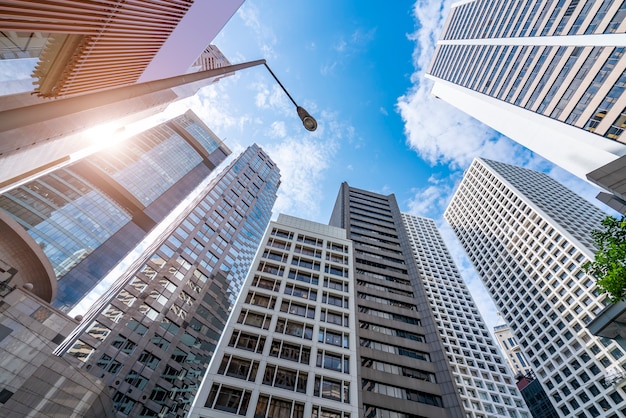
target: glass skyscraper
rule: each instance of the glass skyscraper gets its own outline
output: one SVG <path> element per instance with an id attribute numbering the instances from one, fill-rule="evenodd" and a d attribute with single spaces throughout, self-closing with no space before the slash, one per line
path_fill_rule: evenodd
<path id="1" fill-rule="evenodd" d="M 180 215 L 116 282 L 110 291 L 95 304 L 75 331 L 62 345 L 58 353 L 70 357 L 106 383 L 112 390 L 113 401 L 119 416 L 183 416 L 189 407 L 221 335 L 233 303 L 238 294 L 269 220 L 280 182 L 279 170 L 259 146 L 253 145 L 208 183 Z"/>
<path id="2" fill-rule="evenodd" d="M 117 145 L 47 174 L 0 195 L 0 208 L 11 215 L 43 250 L 51 263 L 59 280 L 57 298 L 52 302 L 55 306 L 67 311 L 86 294 L 137 244 L 229 155 L 231 151 L 191 111 L 137 135 Z"/>

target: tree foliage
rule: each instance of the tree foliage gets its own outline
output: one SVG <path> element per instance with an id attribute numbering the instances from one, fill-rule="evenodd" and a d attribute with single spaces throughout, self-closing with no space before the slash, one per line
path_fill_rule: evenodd
<path id="1" fill-rule="evenodd" d="M 615 303 L 619 301 L 626 300 L 626 216 L 619 219 L 608 216 L 601 223 L 604 229 L 592 231 L 592 236 L 596 244 L 597 250 L 594 261 L 585 263 L 582 267 L 586 273 L 591 274 L 596 277 L 598 290 L 603 293 L 607 293 L 611 302 Z"/>

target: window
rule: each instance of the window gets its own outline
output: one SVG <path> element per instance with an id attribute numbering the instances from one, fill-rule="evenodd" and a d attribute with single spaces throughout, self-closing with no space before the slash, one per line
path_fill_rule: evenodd
<path id="1" fill-rule="evenodd" d="M 276 327 L 275 332 L 289 335 L 310 340 L 312 339 L 313 331 L 313 327 L 307 324 L 282 318 L 279 318 Z"/>
<path id="2" fill-rule="evenodd" d="M 332 311 L 324 308 L 321 311 L 320 321 L 325 322 L 341 326 L 348 327 L 349 325 L 349 314 Z"/>
<path id="3" fill-rule="evenodd" d="M 263 350 L 265 342 L 265 337 L 260 336 L 243 332 L 239 330 L 234 330 L 231 338 L 229 342 L 229 346 L 237 348 L 254 352 L 261 353 Z"/>
<path id="4" fill-rule="evenodd" d="M 315 317 L 315 306 L 311 305 L 300 304 L 290 300 L 282 300 L 280 311 L 291 314 L 312 319 Z"/>
<path id="5" fill-rule="evenodd" d="M 321 342 L 332 345 L 345 348 L 349 348 L 349 334 L 335 331 L 328 330 L 324 328 L 320 328 L 318 335 L 318 342 Z"/>
<path id="6" fill-rule="evenodd" d="M 267 314 L 263 314 L 243 309 L 238 318 L 238 323 L 264 329 L 268 329 L 271 321 L 271 315 Z"/>
<path id="7" fill-rule="evenodd" d="M 324 279 L 324 287 L 339 291 L 346 292 L 347 294 L 348 290 L 348 282 L 339 279 L 335 279 L 326 277 Z"/>
<path id="8" fill-rule="evenodd" d="M 151 353 L 148 352 L 144 350 L 141 354 L 138 359 L 138 361 L 144 364 L 151 369 L 155 370 L 160 361 L 160 359 Z"/>
<path id="9" fill-rule="evenodd" d="M 270 351 L 270 356 L 288 360 L 305 364 L 309 364 L 310 358 L 310 348 L 297 344 L 288 343 L 284 341 L 273 339 Z"/>
<path id="10" fill-rule="evenodd" d="M 224 375 L 233 377 L 244 380 L 254 381 L 256 378 L 259 362 L 247 359 L 243 359 L 226 354 L 225 353 L 217 373 Z"/>
<path id="11" fill-rule="evenodd" d="M 320 262 L 315 261 L 307 259 L 300 257 L 294 256 L 291 263 L 292 265 L 297 266 L 301 268 L 312 269 L 318 271 L 320 271 L 320 266 L 321 266 Z"/>
<path id="12" fill-rule="evenodd" d="M 432 383 L 436 383 L 435 374 L 430 372 L 396 365 L 378 360 L 370 359 L 366 357 L 361 357 L 361 366 L 401 376 L 404 376 L 419 380 L 427 381 Z M 492 383 L 487 385 L 489 390 L 494 390 Z M 496 397 L 495 402 L 499 402 Z"/>
<path id="13" fill-rule="evenodd" d="M 366 379 L 362 379 L 362 384 L 363 390 L 377 393 L 401 399 L 403 399 L 435 406 L 439 407 L 443 407 L 442 397 L 415 390 L 402 388 L 381 383 Z"/>
<path id="14" fill-rule="evenodd" d="M 312 418 L 350 418 L 350 413 L 347 412 L 337 411 L 323 407 L 313 406 L 312 413 Z"/>
<path id="15" fill-rule="evenodd" d="M 347 296 L 332 294 L 334 293 L 324 292 L 323 295 L 322 302 L 331 305 L 343 308 L 348 308 L 349 304 L 349 299 Z"/>
<path id="16" fill-rule="evenodd" d="M 316 301 L 317 299 L 317 291 L 304 286 L 300 286 L 292 284 L 287 284 L 285 288 L 285 294 L 294 296 L 309 300 Z"/>
<path id="17" fill-rule="evenodd" d="M 319 276 L 316 274 L 294 269 L 290 269 L 288 275 L 289 278 L 314 285 L 318 285 L 319 281 Z"/>
<path id="18" fill-rule="evenodd" d="M 317 355 L 316 366 L 331 370 L 345 373 L 349 373 L 349 357 L 350 356 L 327 351 L 325 350 L 318 350 Z"/>
<path id="19" fill-rule="evenodd" d="M 332 379 L 324 376 L 316 376 L 314 386 L 314 396 L 316 396 L 336 401 L 350 403 L 349 383 L 350 382 Z"/>
<path id="20" fill-rule="evenodd" d="M 260 288 L 270 290 L 278 293 L 280 286 L 280 280 L 266 278 L 256 275 L 253 280 L 252 285 Z"/>
<path id="21" fill-rule="evenodd" d="M 204 406 L 206 407 L 242 415 L 246 415 L 250 398 L 250 392 L 245 390 L 226 387 L 214 383 Z"/>
<path id="22" fill-rule="evenodd" d="M 430 357 L 428 353 L 423 352 L 393 345 L 382 343 L 368 339 L 360 338 L 360 345 L 363 347 L 370 348 L 376 350 L 408 357 L 417 359 L 425 361 L 430 361 Z"/>
<path id="23" fill-rule="evenodd" d="M 118 373 L 122 366 L 120 362 L 115 360 L 111 357 L 105 354 L 98 360 L 96 364 L 97 366 L 114 375 Z"/>
<path id="24" fill-rule="evenodd" d="M 296 390 L 297 392 L 304 393 L 306 392 L 308 373 L 296 370 L 288 369 L 270 364 L 267 364 L 265 370 L 262 383 L 268 385 L 292 391 Z"/>
<path id="25" fill-rule="evenodd" d="M 254 418 L 304 418 L 304 404 L 290 400 L 286 400 L 267 395 L 261 394 L 259 397 L 254 414 Z"/>
<path id="26" fill-rule="evenodd" d="M 245 302 L 252 305 L 259 306 L 264 308 L 273 309 L 275 306 L 276 298 L 273 296 L 269 296 L 262 293 L 258 292 L 249 291 L 246 298 Z"/>

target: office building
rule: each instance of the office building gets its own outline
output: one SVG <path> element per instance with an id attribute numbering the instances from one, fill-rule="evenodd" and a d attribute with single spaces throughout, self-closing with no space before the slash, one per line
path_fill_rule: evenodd
<path id="1" fill-rule="evenodd" d="M 354 271 L 351 242 L 343 229 L 311 222 L 281 214 L 268 228 L 251 269 L 224 331 L 222 339 L 192 407 L 190 417 L 228 418 L 236 416 L 286 418 L 322 417 L 359 418 L 358 402 L 360 386 L 356 376 L 358 343 L 356 337 Z"/>
<path id="2" fill-rule="evenodd" d="M 111 288 L 89 311 L 79 326 L 56 352 L 66 358 L 72 358 L 110 387 L 117 416 L 182 416 L 186 414 L 222 333 L 232 305 L 239 292 L 269 220 L 279 184 L 279 170 L 258 146 L 253 145 L 214 178 L 208 180 L 200 192 L 150 247 L 144 251 Z"/>
<path id="3" fill-rule="evenodd" d="M 460 275 L 433 220 L 404 213 L 401 216 L 413 257 L 417 265 L 419 279 L 424 288 L 430 310 L 433 314 L 464 409 L 467 417 L 482 417 L 486 415 L 521 417 L 528 417 L 528 411 L 515 384 L 515 380 L 506 368 L 505 362 L 495 344 L 464 281 Z"/>
<path id="4" fill-rule="evenodd" d="M 48 305 L 56 291 L 56 281 L 52 267 L 39 247 L 30 242 L 20 239 L 19 235 L 25 233 L 14 227 L 15 221 L 4 213 L 0 213 L 0 233 L 3 237 L 8 236 L 13 240 L 0 240 L 0 415 L 4 417 L 23 416 L 33 413 L 43 416 L 61 415 L 69 416 L 73 413 L 83 416 L 113 417 L 113 405 L 106 386 L 101 380 L 73 366 L 53 355 L 53 351 L 76 326 L 78 322 Z"/>
<path id="5" fill-rule="evenodd" d="M 524 356 L 521 349 L 515 340 L 513 333 L 508 325 L 499 325 L 494 328 L 494 335 L 506 357 L 509 366 L 517 382 L 516 384 L 533 418 L 556 418 L 559 416 L 540 383 L 535 377 L 534 373 Z"/>
<path id="6" fill-rule="evenodd" d="M 626 142 L 626 94 L 624 88 L 626 81 L 626 4 L 620 0 L 557 1 L 519 0 L 494 3 L 487 0 L 460 1 L 452 5 L 426 76 L 434 81 L 433 94 L 584 180 L 593 171 L 589 179 L 626 200 L 626 188 L 610 176 L 626 168 Z"/>
<path id="7" fill-rule="evenodd" d="M 535 377 L 532 372 L 526 375 L 520 375 L 516 376 L 517 382 L 517 386 L 521 393 L 530 411 L 533 418 L 558 418 L 559 415 L 553 405 L 541 384 Z"/>
<path id="8" fill-rule="evenodd" d="M 585 327 L 603 308 L 607 297 L 597 294 L 594 279 L 583 272 L 581 266 L 593 257 L 594 251 L 591 231 L 598 228 L 605 213 L 544 174 L 477 157 L 466 172 L 444 215 L 460 241 L 494 301 L 560 416 L 617 417 L 626 414 L 626 398 L 622 385 L 603 386 L 606 370 L 621 369 L 626 364 L 623 350 L 612 340 L 594 337 Z"/>
<path id="9" fill-rule="evenodd" d="M 58 283 L 58 293 L 52 304 L 67 311 L 85 295 L 166 216 L 196 188 L 231 151 L 191 111 L 187 113 L 137 135 L 121 144 L 102 151 L 0 195 L 0 208 L 11 215 L 28 234 L 21 237 L 25 240 L 33 240 L 40 246 L 53 267 Z M 9 235 L 2 235 L 0 240 L 9 240 Z"/>
<path id="10" fill-rule="evenodd" d="M 173 0 L 168 2 L 141 0 L 131 2 L 116 0 L 96 4 L 77 0 L 58 0 L 53 3 L 45 2 L 29 2 L 25 3 L 3 2 L 0 6 L 0 28 L 3 32 L 2 44 L 13 44 L 18 53 L 36 54 L 34 43 L 40 39 L 47 39 L 38 56 L 39 60 L 34 72 L 37 79 L 36 93 L 40 96 L 57 98 L 183 74 L 218 33 L 244 1 L 238 0 L 224 3 L 212 2 L 195 2 L 191 0 Z"/>
<path id="11" fill-rule="evenodd" d="M 510 327 L 507 324 L 494 327 L 494 335 L 505 355 L 508 364 L 514 376 L 518 376 L 520 375 L 525 376 L 532 373 L 532 369 L 526 359 L 525 359 L 521 349 L 515 339 Z"/>
<path id="12" fill-rule="evenodd" d="M 0 174 L 0 194 L 7 191 L 106 147 L 107 141 L 122 141 L 139 130 L 154 125 L 156 116 L 174 102 L 195 95 L 200 88 L 208 86 L 233 73 L 220 69 L 228 65 L 228 61 L 215 45 L 209 45 L 191 68 L 184 68 L 196 73 L 181 75 L 164 80 L 158 80 L 55 100 L 45 100 L 35 96 L 29 91 L 0 97 L 0 158 L 3 168 Z"/>
<path id="13" fill-rule="evenodd" d="M 352 240 L 355 271 L 353 283 L 356 295 L 355 310 L 359 345 L 356 374 L 360 381 L 359 416 L 378 417 L 401 415 L 464 417 L 464 410 L 434 316 L 431 311 L 424 286 L 419 277 L 418 270 L 394 195 L 386 196 L 351 187 L 346 183 L 342 183 L 331 217 L 330 224 L 347 230 L 348 238 Z"/>
<path id="14" fill-rule="evenodd" d="M 343 183 L 331 219 L 331 227 L 283 215 L 270 225 L 256 259 L 192 409 L 191 417 L 228 417 L 234 414 L 259 417 L 422 417 L 483 417 L 493 414 L 526 417 L 530 416 L 454 265 L 432 220 L 400 213 L 393 195 L 385 196 L 350 187 Z"/>

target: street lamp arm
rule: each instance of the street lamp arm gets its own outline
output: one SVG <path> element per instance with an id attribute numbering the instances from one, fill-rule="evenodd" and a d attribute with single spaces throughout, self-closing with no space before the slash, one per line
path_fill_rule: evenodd
<path id="1" fill-rule="evenodd" d="M 263 59 L 263 63 L 265 67 L 269 72 L 285 93 L 296 107 L 296 111 L 304 126 L 307 130 L 311 131 L 315 131 L 317 128 L 317 123 L 315 119 L 303 108 L 297 104 L 293 98 L 274 73 Z"/>
<path id="2" fill-rule="evenodd" d="M 296 107 L 300 107 L 298 105 L 280 81 L 276 76 L 269 66 L 268 66 L 266 62 L 264 62 L 264 65 L 269 72 L 282 89 Z"/>

